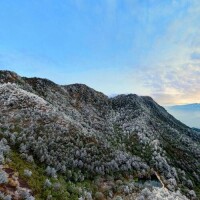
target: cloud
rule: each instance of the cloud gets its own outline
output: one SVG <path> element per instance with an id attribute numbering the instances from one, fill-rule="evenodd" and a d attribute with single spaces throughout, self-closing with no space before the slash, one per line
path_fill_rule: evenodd
<path id="1" fill-rule="evenodd" d="M 195 103 L 200 101 L 200 78 L 199 80 L 200 74 L 200 63 L 197 64 L 191 64 L 181 65 L 170 70 L 166 68 L 161 72 L 156 71 L 154 72 L 158 74 L 157 75 L 154 80 L 149 83 L 146 84 L 150 86 L 151 88 L 152 86 L 152 96 L 162 104 L 166 105 L 169 104 L 176 104 Z M 159 84 L 155 85 L 155 82 L 160 79 Z"/>
<path id="2" fill-rule="evenodd" d="M 185 104 L 188 103 L 200 103 L 200 62 L 196 63 L 190 62 L 188 63 L 173 65 L 171 64 L 167 65 L 157 66 L 140 73 L 141 79 L 146 80 L 143 82 L 143 86 L 150 89 L 150 94 L 158 102 L 163 105 Z"/>
<path id="3" fill-rule="evenodd" d="M 172 21 L 168 25 L 165 31 L 162 36 L 159 36 L 155 42 L 153 47 L 147 56 L 143 64 L 143 70 L 139 69 L 137 74 L 143 82 L 143 88 L 149 88 L 150 92 L 149 95 L 155 98 L 156 101 L 163 105 L 168 105 L 190 103 L 200 102 L 200 52 L 200 41 L 199 37 L 200 31 L 200 26 L 199 22 L 200 14 L 200 1 L 182 1 L 185 8 L 183 13 L 181 10 Z"/>

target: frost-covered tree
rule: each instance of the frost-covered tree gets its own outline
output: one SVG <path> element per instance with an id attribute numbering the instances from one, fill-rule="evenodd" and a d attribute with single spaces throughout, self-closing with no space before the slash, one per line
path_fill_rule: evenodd
<path id="1" fill-rule="evenodd" d="M 58 177 L 57 176 L 55 168 L 53 168 L 49 166 L 46 168 L 46 171 L 47 175 L 52 177 L 54 178 Z"/>
<path id="2" fill-rule="evenodd" d="M 59 183 L 54 183 L 53 186 L 54 191 L 55 190 L 59 190 L 61 188 L 61 184 Z"/>
<path id="3" fill-rule="evenodd" d="M 0 165 L 4 164 L 5 160 L 3 155 L 0 154 Z"/>
<path id="4" fill-rule="evenodd" d="M 6 195 L 1 192 L 0 193 L 0 199 L 5 200 L 12 200 L 12 199 L 11 195 Z"/>
<path id="5" fill-rule="evenodd" d="M 0 184 L 7 183 L 8 181 L 8 177 L 7 173 L 0 169 Z"/>
<path id="6" fill-rule="evenodd" d="M 44 183 L 44 187 L 47 187 L 48 188 L 52 186 L 52 184 L 49 179 L 46 179 Z"/>
<path id="7" fill-rule="evenodd" d="M 172 192 L 171 192 L 165 188 L 153 188 L 153 190 L 150 190 L 146 188 L 142 190 L 140 194 L 136 199 L 137 200 L 150 200 L 154 199 L 161 200 L 170 200 L 174 199 L 179 200 L 189 200 L 188 198 L 180 193 L 180 191 Z"/>
<path id="8" fill-rule="evenodd" d="M 32 171 L 31 171 L 27 169 L 24 170 L 24 175 L 27 177 L 31 177 L 32 175 Z"/>
<path id="9" fill-rule="evenodd" d="M 35 198 L 28 192 L 30 191 L 25 190 L 21 190 L 20 193 L 20 197 L 24 200 L 35 200 Z"/>

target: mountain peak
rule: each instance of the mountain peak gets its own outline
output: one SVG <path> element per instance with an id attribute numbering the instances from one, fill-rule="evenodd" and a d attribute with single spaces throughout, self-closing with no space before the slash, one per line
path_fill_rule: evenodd
<path id="1" fill-rule="evenodd" d="M 75 83 L 76 84 L 65 85 L 64 87 L 71 93 L 76 93 L 83 94 L 91 96 L 92 95 L 98 95 L 100 97 L 104 98 L 108 98 L 107 96 L 102 93 L 97 91 L 86 85 L 85 84 Z"/>
<path id="2" fill-rule="evenodd" d="M 12 82 L 17 82 L 21 81 L 21 77 L 17 74 L 14 72 L 6 70 L 0 70 L 0 83 L 5 83 L 9 82 L 14 83 Z"/>

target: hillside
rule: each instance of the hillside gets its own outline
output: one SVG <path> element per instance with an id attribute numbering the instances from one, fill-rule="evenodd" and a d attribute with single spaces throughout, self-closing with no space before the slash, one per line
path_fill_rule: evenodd
<path id="1" fill-rule="evenodd" d="M 150 97 L 133 95 L 121 95 L 111 98 L 83 84 L 63 85 L 58 85 L 46 79 L 21 77 L 14 72 L 6 71 L 0 71 L 0 167 L 0 198 L 9 199 L 11 194 L 13 199 L 89 199 L 135 199 L 139 200 L 146 199 L 200 199 L 200 134 L 182 123 L 176 119 Z"/>

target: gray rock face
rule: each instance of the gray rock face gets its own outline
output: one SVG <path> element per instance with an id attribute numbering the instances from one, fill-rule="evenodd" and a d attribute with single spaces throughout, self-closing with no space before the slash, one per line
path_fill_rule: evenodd
<path id="1" fill-rule="evenodd" d="M 53 167 L 59 172 L 65 174 L 71 179 L 78 181 L 98 174 L 102 175 L 119 173 L 126 174 L 133 174 L 139 177 L 148 177 L 154 172 L 158 173 L 165 187 L 173 191 L 180 188 L 186 191 L 193 190 L 198 191 L 200 180 L 200 134 L 178 121 L 163 108 L 156 103 L 151 97 L 138 96 L 134 94 L 124 95 L 120 95 L 113 98 L 109 98 L 105 95 L 92 89 L 85 85 L 80 84 L 76 84 L 64 86 L 58 85 L 46 79 L 21 77 L 12 72 L 6 71 L 0 71 L 0 134 L 7 138 L 20 152 L 25 158 L 32 157 L 49 166 Z M 78 174 L 74 172 L 78 170 Z"/>

